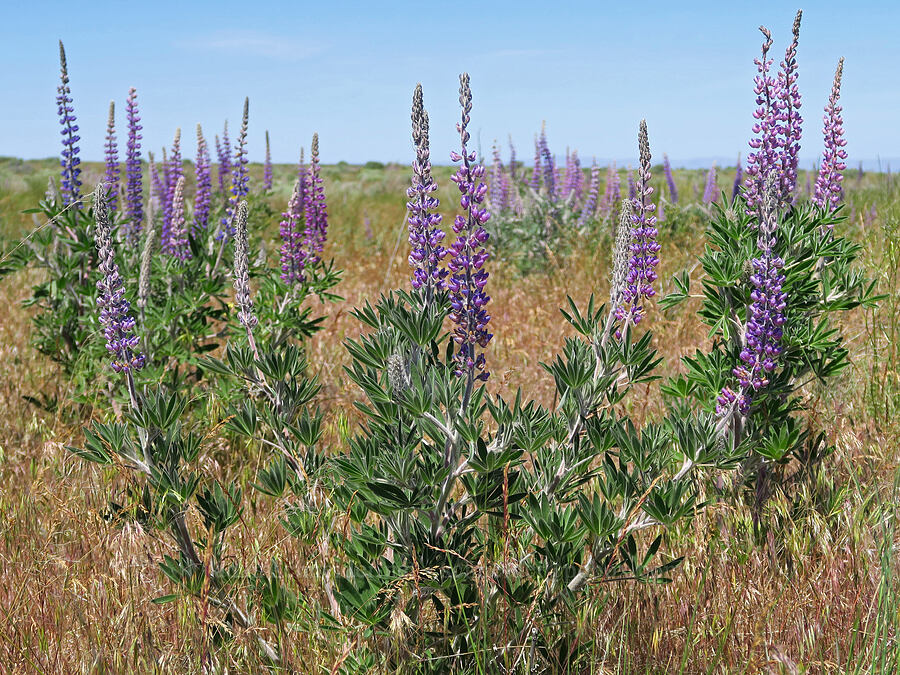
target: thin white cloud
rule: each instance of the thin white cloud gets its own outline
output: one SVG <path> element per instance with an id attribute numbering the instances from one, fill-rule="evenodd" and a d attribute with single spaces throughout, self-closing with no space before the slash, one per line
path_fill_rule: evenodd
<path id="1" fill-rule="evenodd" d="M 208 51 L 242 53 L 282 61 L 300 61 L 323 52 L 322 45 L 276 35 L 253 31 L 229 31 L 218 32 L 187 41 L 179 41 L 178 47 Z"/>

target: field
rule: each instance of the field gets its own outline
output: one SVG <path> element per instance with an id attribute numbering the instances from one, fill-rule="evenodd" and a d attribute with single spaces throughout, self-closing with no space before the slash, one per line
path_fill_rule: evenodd
<path id="1" fill-rule="evenodd" d="M 897 534 L 900 380 L 898 373 L 900 225 L 896 183 L 889 174 L 847 172 L 846 198 L 852 217 L 840 224 L 841 234 L 863 245 L 861 266 L 885 296 L 877 310 L 857 308 L 840 320 L 852 364 L 826 386 L 812 382 L 803 388 L 804 418 L 823 429 L 834 452 L 814 463 L 791 462 L 783 486 L 767 497 L 759 517 L 766 527 L 754 528 L 752 499 L 728 499 L 711 490 L 699 515 L 666 531 L 665 549 L 685 559 L 663 586 L 625 581 L 592 587 L 589 599 L 575 608 L 567 628 L 586 655 L 575 673 L 890 673 L 900 666 Z M 0 562 L 0 661 L 5 672 L 241 672 L 264 668 L 246 634 L 220 645 L 210 627 L 222 619 L 206 602 L 185 597 L 163 605 L 150 601 L 174 592 L 157 565 L 173 546 L 164 535 L 108 517 L 108 498 L 122 489 L 122 472 L 85 463 L 65 449 L 83 442 L 82 425 L 107 413 L 72 397 L 71 386 L 55 364 L 29 347 L 31 309 L 21 306 L 41 272 L 25 270 L 8 277 L 0 287 L 5 316 L 0 325 Z M 324 257 L 345 273 L 335 289 L 341 301 L 311 305 L 325 323 L 308 342 L 308 359 L 324 387 L 315 402 L 324 410 L 324 446 L 335 448 L 362 419 L 353 404 L 360 392 L 343 370 L 351 361 L 342 341 L 362 330 L 350 310 L 408 282 L 404 192 L 409 180 L 408 167 L 371 165 L 323 167 L 331 224 Z M 487 351 L 492 373 L 487 390 L 509 398 L 519 386 L 544 406 L 556 404 L 553 377 L 539 365 L 559 351 L 567 334 L 558 312 L 569 296 L 582 305 L 591 294 L 608 295 L 613 232 L 573 240 L 538 269 L 524 269 L 502 259 L 491 261 L 492 341 Z M 314 552 L 284 536 L 276 503 L 250 488 L 264 459 L 262 449 L 214 440 L 204 446 L 197 462 L 205 476 L 242 486 L 246 506 L 229 544 L 227 558 L 249 568 L 265 564 L 275 550 L 303 589 L 317 586 L 306 578 Z M 373 636 L 327 626 L 275 635 L 285 668 L 299 672 L 339 672 L 359 645 Z M 32 229 L 32 216 L 20 213 L 40 201 L 48 178 L 58 171 L 56 161 L 0 160 L 0 228 L 8 242 Z M 684 370 L 678 359 L 708 344 L 691 302 L 669 311 L 650 309 L 654 346 L 663 360 L 658 372 L 665 377 Z M 673 290 L 672 276 L 693 264 L 702 251 L 703 213 L 695 209 L 671 228 L 659 223 L 661 296 Z M 290 196 L 294 167 L 276 166 L 274 188 L 264 197 L 274 213 L 255 233 L 275 250 L 279 214 Z M 647 384 L 621 405 L 638 427 L 665 413 L 658 389 Z M 448 168 L 434 168 L 446 223 L 454 205 Z M 682 194 L 702 186 L 706 173 L 681 170 L 674 175 Z M 415 642 L 416 626 L 393 624 L 382 640 Z M 103 165 L 86 166 L 86 186 L 102 175 Z M 730 185 L 734 169 L 719 172 L 721 183 Z M 252 181 L 259 181 L 263 167 L 253 165 Z"/>

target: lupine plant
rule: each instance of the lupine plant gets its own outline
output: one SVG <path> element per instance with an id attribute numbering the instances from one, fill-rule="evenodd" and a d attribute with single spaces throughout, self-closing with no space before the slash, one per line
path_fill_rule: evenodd
<path id="1" fill-rule="evenodd" d="M 487 256 L 479 254 L 491 222 L 483 208 L 483 168 L 467 145 L 472 98 L 467 75 L 461 76 L 460 150 L 451 155 L 461 165 L 453 179 L 460 190 L 460 214 L 453 220 L 457 241 L 450 248 L 448 293 L 441 302 L 423 303 L 424 286 L 392 293 L 354 313 L 371 332 L 346 344 L 354 361 L 347 372 L 369 400 L 360 406 L 368 421 L 337 460 L 333 498 L 352 523 L 349 538 L 339 541 L 347 560 L 336 579 L 336 596 L 342 611 L 354 624 L 393 631 L 393 657 L 387 667 L 402 668 L 407 650 L 418 650 L 417 669 L 429 673 L 489 664 L 512 671 L 525 665 L 565 670 L 578 664 L 578 651 L 563 654 L 542 628 L 574 620 L 570 610 L 587 587 L 601 593 L 619 578 L 661 582 L 678 558 L 657 560 L 664 528 L 690 516 L 699 505 L 689 476 L 698 466 L 724 463 L 711 415 L 673 420 L 638 430 L 614 408 L 636 384 L 651 382 L 658 359 L 650 346 L 651 334 L 634 337 L 635 310 L 619 311 L 631 286 L 647 297 L 656 248 L 648 246 L 652 221 L 647 174 L 640 197 L 626 204 L 618 232 L 611 304 L 578 310 L 573 300 L 563 315 L 579 337 L 567 339 L 563 353 L 545 366 L 556 382 L 560 404 L 550 411 L 518 394 L 512 402 L 490 395 L 483 385 L 488 371 L 483 350 L 490 343 L 485 289 Z M 641 154 L 650 162 L 645 125 L 641 124 Z M 414 98 L 414 139 L 425 116 L 417 111 Z M 648 528 L 658 531 L 649 541 L 639 534 Z M 414 166 L 414 186 L 420 183 L 418 158 Z"/>
<path id="2" fill-rule="evenodd" d="M 824 383 L 848 365 L 848 354 L 834 316 L 859 306 L 872 307 L 878 298 L 874 295 L 874 282 L 867 281 L 853 266 L 861 247 L 833 231 L 845 218 L 829 204 L 789 203 L 783 177 L 772 163 L 778 158 L 789 158 L 800 133 L 799 127 L 787 134 L 777 133 L 784 99 L 767 93 L 774 85 L 767 73 L 766 53 L 772 41 L 768 29 L 761 28 L 766 38 L 755 84 L 759 108 L 754 113 L 753 139 L 745 189 L 731 207 L 715 205 L 706 238 L 710 241 L 699 262 L 703 272 L 700 317 L 709 328 L 712 348 L 683 359 L 688 374 L 673 379 L 664 389 L 672 398 L 674 411 L 715 414 L 726 444 L 739 457 L 743 467 L 737 487 L 747 486 L 758 527 L 761 507 L 776 478 L 779 485 L 790 477 L 790 461 L 814 462 L 829 452 L 824 435 L 803 423 L 799 414 L 804 408 L 804 388 L 813 381 Z M 664 300 L 664 307 L 672 307 L 689 297 L 692 281 L 686 272 L 675 279 L 676 291 Z M 796 47 L 799 14 L 790 51 Z M 794 107 L 799 97 L 791 94 Z M 792 83 L 795 73 L 784 81 Z"/>

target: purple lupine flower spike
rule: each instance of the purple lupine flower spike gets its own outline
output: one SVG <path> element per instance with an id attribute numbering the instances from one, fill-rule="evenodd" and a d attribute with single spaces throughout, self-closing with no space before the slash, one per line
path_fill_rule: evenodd
<path id="1" fill-rule="evenodd" d="M 249 193 L 249 179 L 246 141 L 249 119 L 249 99 L 245 97 L 241 127 L 236 146 L 232 171 L 231 192 L 227 202 L 225 214 L 221 221 L 221 228 L 217 238 L 228 238 L 234 235 L 233 219 L 238 202 Z"/>
<path id="2" fill-rule="evenodd" d="M 629 166 L 627 175 L 628 191 L 628 200 L 634 200 L 637 194 L 635 181 L 634 176 L 634 172 Z"/>
<path id="3" fill-rule="evenodd" d="M 623 293 L 623 301 L 616 311 L 618 320 L 636 325 L 642 320 L 644 313 L 643 301 L 656 295 L 652 284 L 657 278 L 656 268 L 659 262 L 658 254 L 660 247 L 657 239 L 656 217 L 652 214 L 656 207 L 650 199 L 653 189 L 650 185 L 651 175 L 651 160 L 646 121 L 642 119 L 638 136 L 640 153 L 639 184 L 635 184 L 635 196 L 632 200 L 632 224 L 629 268 Z"/>
<path id="4" fill-rule="evenodd" d="M 493 162 L 491 170 L 491 178 L 489 186 L 489 198 L 492 209 L 499 213 L 507 210 L 508 200 L 508 184 L 503 166 L 499 147 L 495 141 L 493 147 Z"/>
<path id="5" fill-rule="evenodd" d="M 733 373 L 743 389 L 737 403 L 742 414 L 747 414 L 752 393 L 769 385 L 769 375 L 775 368 L 782 349 L 780 342 L 785 321 L 786 294 L 781 289 L 786 276 L 781 272 L 785 262 L 774 253 L 778 223 L 778 208 L 781 186 L 777 176 L 773 173 L 768 177 L 765 189 L 762 217 L 759 223 L 757 245 L 760 255 L 752 260 L 753 272 L 751 279 L 754 289 L 751 295 L 752 302 L 748 312 L 745 345 L 740 355 L 743 364 L 734 369 Z"/>
<path id="6" fill-rule="evenodd" d="M 471 135 L 467 131 L 472 105 L 472 95 L 467 72 L 460 76 L 459 100 L 462 108 L 461 122 L 457 124 L 461 142 L 461 153 L 451 152 L 451 161 L 462 162 L 452 179 L 456 183 L 461 194 L 460 205 L 466 215 L 456 215 L 453 225 L 457 238 L 450 248 L 451 258 L 448 264 L 450 275 L 447 281 L 451 306 L 450 319 L 456 326 L 453 332 L 453 340 L 458 345 L 456 374 L 467 379 L 467 391 L 476 380 L 486 381 L 489 377 L 483 352 L 477 353 L 476 347 L 485 348 L 493 336 L 486 330 L 491 318 L 484 309 L 490 298 L 483 292 L 489 275 L 483 267 L 489 256 L 484 246 L 489 237 L 483 226 L 491 216 L 482 206 L 488 189 L 482 180 L 485 172 L 484 166 L 476 162 L 476 153 L 466 148 Z"/>
<path id="7" fill-rule="evenodd" d="M 529 182 L 529 187 L 536 192 L 541 188 L 541 146 L 537 135 L 535 135 L 535 146 L 534 165 Z"/>
<path id="8" fill-rule="evenodd" d="M 779 155 L 777 93 L 776 83 L 769 73 L 772 62 L 767 56 L 772 44 L 771 32 L 761 25 L 760 30 L 765 37 L 761 57 L 754 60 L 758 73 L 754 80 L 757 107 L 753 114 L 755 121 L 752 131 L 755 136 L 749 143 L 753 151 L 749 153 L 744 192 L 749 214 L 759 216 L 763 205 L 763 191 L 769 174 L 778 170 Z"/>
<path id="9" fill-rule="evenodd" d="M 327 217 L 327 206 L 324 185 L 320 173 L 319 143 L 318 134 L 314 132 L 312 140 L 310 161 L 305 188 L 304 201 L 306 224 L 304 247 L 306 252 L 306 266 L 317 264 L 320 259 L 319 255 L 323 250 L 327 235 L 328 222 Z"/>
<path id="10" fill-rule="evenodd" d="M 793 38 L 786 51 L 778 76 L 776 106 L 778 110 L 777 115 L 782 142 L 780 161 L 779 207 L 783 207 L 792 202 L 797 180 L 798 157 L 802 132 L 802 118 L 799 112 L 801 105 L 801 97 L 796 82 L 798 77 L 796 56 L 798 44 L 802 10 L 798 10 L 792 28 Z"/>
<path id="11" fill-rule="evenodd" d="M 174 202 L 175 192 L 178 181 L 183 175 L 182 158 L 180 146 L 181 136 L 181 129 L 177 128 L 174 136 L 171 157 L 167 162 L 164 153 L 163 160 L 165 189 L 163 203 L 163 219 L 161 233 L 161 245 L 163 250 L 171 252 L 175 246 L 172 240 L 172 223 L 174 215 Z"/>
<path id="12" fill-rule="evenodd" d="M 99 319 L 104 331 L 107 349 L 113 358 L 112 367 L 115 371 L 128 373 L 143 367 L 146 358 L 137 349 L 139 338 L 134 334 L 135 320 L 130 314 L 130 303 L 125 299 L 124 286 L 114 256 L 110 217 L 106 196 L 107 190 L 106 186 L 100 184 L 94 194 L 94 202 L 96 221 L 94 235 L 99 257 L 99 269 L 101 277 L 97 284 L 99 295 L 97 302 L 100 312 Z"/>
<path id="13" fill-rule="evenodd" d="M 185 212 L 184 195 L 185 180 L 183 175 L 178 178 L 173 195 L 172 212 L 172 217 L 167 248 L 167 252 L 178 260 L 183 262 L 191 258 Z"/>
<path id="14" fill-rule="evenodd" d="M 607 166 L 607 175 L 604 198 L 601 207 L 601 216 L 605 221 L 612 216 L 621 197 L 620 190 L 620 181 L 614 160 Z"/>
<path id="15" fill-rule="evenodd" d="M 78 142 L 80 138 L 77 133 L 79 128 L 76 121 L 69 83 L 65 50 L 61 40 L 59 46 L 61 81 L 57 89 L 58 93 L 57 98 L 58 112 L 62 129 L 62 146 L 60 163 L 61 167 L 61 180 L 60 185 L 64 205 L 71 205 L 77 209 L 80 198 L 80 188 L 82 184 L 78 176 L 81 174 Z"/>
<path id="16" fill-rule="evenodd" d="M 263 180 L 263 190 L 268 191 L 272 190 L 273 180 L 273 169 L 271 159 L 269 133 L 266 129 L 265 136 L 265 141 L 266 145 L 265 156 Z"/>
<path id="17" fill-rule="evenodd" d="M 116 213 L 118 202 L 120 167 L 119 169 L 118 153 L 115 130 L 115 105 L 114 101 L 110 101 L 106 138 L 105 141 L 105 179 L 109 192 L 109 196 L 108 205 L 111 213 Z"/>
<path id="18" fill-rule="evenodd" d="M 156 198 L 157 206 L 164 203 L 165 199 L 165 186 L 161 177 L 152 152 L 148 152 L 148 159 L 149 171 L 152 196 Z"/>
<path id="19" fill-rule="evenodd" d="M 132 87 L 129 91 L 126 107 L 126 114 L 128 122 L 128 136 L 125 169 L 126 177 L 126 208 L 129 221 L 126 230 L 126 239 L 131 245 L 136 243 L 142 230 L 143 224 L 143 190 L 141 156 L 140 150 L 141 132 L 140 118 L 138 113 L 136 88 Z"/>
<path id="20" fill-rule="evenodd" d="M 715 163 L 713 163 L 708 172 L 704 190 L 703 201 L 706 205 L 714 202 L 717 200 L 719 191 L 717 181 L 717 168 Z"/>
<path id="21" fill-rule="evenodd" d="M 412 184 L 407 190 L 407 201 L 410 251 L 408 261 L 414 271 L 411 284 L 413 288 L 422 292 L 426 306 L 431 304 L 438 290 L 442 290 L 447 272 L 439 267 L 447 252 L 441 243 L 446 235 L 440 227 L 442 216 L 436 212 L 440 202 L 434 194 L 438 187 L 431 174 L 428 114 L 424 107 L 421 84 L 417 84 L 412 102 L 412 139 L 416 149 L 416 157 L 412 164 Z"/>
<path id="22" fill-rule="evenodd" d="M 221 151 L 219 155 L 219 173 L 220 191 L 225 197 L 227 203 L 228 198 L 227 196 L 230 189 L 230 183 L 233 169 L 231 160 L 233 149 L 230 140 L 228 130 L 228 121 L 224 121 Z"/>
<path id="23" fill-rule="evenodd" d="M 743 176 L 741 157 L 739 152 L 736 167 L 736 173 L 733 185 L 732 198 L 732 204 L 736 201 L 740 193 Z"/>
<path id="24" fill-rule="evenodd" d="M 832 89 L 825 110 L 823 135 L 825 143 L 822 161 L 816 182 L 813 200 L 818 206 L 834 210 L 843 198 L 842 186 L 843 172 L 846 168 L 847 153 L 844 149 L 846 142 L 844 135 L 842 115 L 842 107 L 839 103 L 844 58 L 841 56 L 836 70 Z M 858 175 L 862 175 L 861 163 Z"/>
<path id="25" fill-rule="evenodd" d="M 595 159 L 592 164 L 591 171 L 591 178 L 587 197 L 582 208 L 578 223 L 579 227 L 584 226 L 589 220 L 593 218 L 597 208 L 597 203 L 599 194 L 600 174 L 600 170 Z"/>
<path id="26" fill-rule="evenodd" d="M 672 170 L 668 156 L 664 152 L 663 159 L 663 164 L 664 172 L 670 196 L 670 201 L 673 205 L 678 203 L 678 194 L 672 171 Z"/>
<path id="27" fill-rule="evenodd" d="M 212 191 L 210 157 L 207 143 L 203 135 L 201 125 L 197 124 L 197 154 L 195 168 L 196 192 L 194 206 L 194 219 L 192 228 L 195 235 L 202 231 L 207 229 L 211 207 Z"/>
<path id="28" fill-rule="evenodd" d="M 542 182 L 547 196 L 550 201 L 555 201 L 558 195 L 557 174 L 555 159 L 549 148 L 546 135 L 546 123 L 542 121 L 542 127 L 539 140 L 541 159 L 543 170 Z"/>
<path id="29" fill-rule="evenodd" d="M 225 173 L 223 170 L 223 161 L 225 158 L 224 151 L 218 135 L 214 135 L 214 139 L 218 162 L 218 168 L 217 175 L 220 193 L 224 193 L 225 185 Z"/>
<path id="30" fill-rule="evenodd" d="M 513 143 L 511 135 L 508 138 L 510 151 L 509 176 L 512 181 L 515 181 L 517 177 L 517 170 L 518 166 L 516 156 L 516 149 Z"/>
<path id="31" fill-rule="evenodd" d="M 302 283 L 304 279 L 303 271 L 305 264 L 306 255 L 302 245 L 303 235 L 303 218 L 304 212 L 302 200 L 302 189 L 299 177 L 295 182 L 294 188 L 286 210 L 282 215 L 282 220 L 280 224 L 280 232 L 282 243 L 280 251 L 281 271 L 281 279 L 288 285 Z"/>

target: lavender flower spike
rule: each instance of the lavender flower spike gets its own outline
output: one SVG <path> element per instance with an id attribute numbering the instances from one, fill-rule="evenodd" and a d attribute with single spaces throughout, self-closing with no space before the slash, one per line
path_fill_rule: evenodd
<path id="1" fill-rule="evenodd" d="M 581 212 L 578 223 L 579 227 L 584 226 L 589 220 L 593 218 L 596 211 L 599 193 L 600 175 L 600 170 L 595 159 L 594 159 L 591 169 L 591 176 L 588 194 Z"/>
<path id="2" fill-rule="evenodd" d="M 184 198 L 184 187 L 185 181 L 184 176 L 180 176 L 176 185 L 173 197 L 172 212 L 172 218 L 167 249 L 171 255 L 182 262 L 188 260 L 191 256 L 186 225 Z"/>
<path id="3" fill-rule="evenodd" d="M 113 356 L 112 367 L 115 371 L 129 373 L 143 367 L 146 357 L 136 350 L 140 339 L 134 334 L 135 320 L 130 314 L 130 305 L 124 295 L 124 285 L 114 258 L 111 230 L 110 215 L 106 197 L 107 187 L 100 184 L 94 194 L 96 224 L 94 235 L 99 254 L 99 270 L 102 278 L 96 283 L 100 293 L 97 302 L 100 312 L 99 320 L 103 327 L 109 353 Z"/>
<path id="4" fill-rule="evenodd" d="M 745 346 L 740 355 L 743 364 L 734 369 L 733 373 L 738 379 L 743 391 L 739 399 L 739 408 L 744 415 L 748 412 L 751 393 L 768 385 L 769 375 L 776 367 L 776 361 L 782 350 L 780 342 L 785 321 L 786 294 L 781 290 L 785 277 L 781 271 L 785 262 L 773 252 L 776 240 L 778 204 L 780 197 L 780 183 L 773 173 L 767 180 L 762 218 L 759 224 L 757 246 L 761 255 L 752 260 L 753 272 L 751 279 L 754 289 L 751 295 L 752 302 L 748 314 Z"/>
<path id="5" fill-rule="evenodd" d="M 221 221 L 220 238 L 227 238 L 233 236 L 234 230 L 233 219 L 238 202 L 249 193 L 249 180 L 246 141 L 249 117 L 249 99 L 245 97 L 242 119 L 242 123 L 235 152 L 232 173 L 231 193 L 227 202 L 225 214 Z"/>
<path id="6" fill-rule="evenodd" d="M 461 194 L 460 205 L 466 215 L 456 215 L 453 225 L 457 238 L 450 248 L 451 259 L 448 265 L 450 276 L 447 282 L 451 306 L 450 319 L 456 326 L 453 332 L 453 340 L 458 345 L 456 375 L 467 378 L 467 392 L 476 380 L 486 381 L 489 377 L 483 352 L 476 354 L 476 346 L 484 349 L 493 337 L 486 329 L 491 318 L 484 309 L 490 298 L 483 292 L 489 275 L 483 267 L 489 256 L 484 246 L 489 237 L 483 226 L 491 216 L 482 206 L 488 189 L 482 180 L 485 172 L 484 166 L 476 163 L 476 152 L 466 150 L 470 135 L 467 130 L 472 106 L 472 95 L 467 72 L 460 76 L 459 100 L 462 108 L 461 122 L 457 124 L 461 142 L 461 153 L 451 152 L 451 161 L 462 162 L 452 180 L 456 183 Z"/>
<path id="7" fill-rule="evenodd" d="M 715 163 L 713 163 L 708 172 L 704 192 L 703 201 L 706 205 L 716 201 L 719 193 L 717 182 L 717 168 Z"/>
<path id="8" fill-rule="evenodd" d="M 761 57 L 754 60 L 759 74 L 754 78 L 757 108 L 753 114 L 755 121 L 752 130 L 755 136 L 749 143 L 753 151 L 749 154 L 744 191 L 749 214 L 759 216 L 763 206 L 763 192 L 769 174 L 778 170 L 779 154 L 778 123 L 778 112 L 775 98 L 777 94 L 776 83 L 769 73 L 772 62 L 767 56 L 772 44 L 771 32 L 761 25 L 760 30 L 766 39 L 763 44 Z"/>
<path id="9" fill-rule="evenodd" d="M 664 152 L 663 159 L 663 164 L 664 172 L 670 195 L 670 201 L 673 205 L 678 203 L 678 194 L 672 171 L 672 170 L 668 156 Z"/>
<path id="10" fill-rule="evenodd" d="M 117 210 L 119 187 L 119 180 L 120 172 L 115 130 L 115 105 L 114 101 L 110 101 L 105 148 L 105 158 L 106 162 L 105 173 L 105 178 L 109 191 L 109 210 L 114 214 Z"/>
<path id="11" fill-rule="evenodd" d="M 265 143 L 266 145 L 263 180 L 263 191 L 269 191 L 272 189 L 273 181 L 273 169 L 271 159 L 269 133 L 266 129 L 265 136 Z"/>
<path id="12" fill-rule="evenodd" d="M 305 266 L 306 254 L 302 245 L 303 234 L 301 230 L 303 218 L 302 187 L 299 177 L 295 183 L 287 209 L 284 213 L 280 225 L 280 234 L 282 239 L 281 254 L 281 278 L 288 286 L 303 282 L 304 278 L 303 270 Z"/>
<path id="13" fill-rule="evenodd" d="M 126 114 L 128 122 L 128 135 L 125 166 L 126 180 L 126 210 L 129 221 L 126 232 L 126 240 L 131 244 L 135 244 L 142 229 L 143 221 L 143 192 L 141 155 L 140 150 L 141 132 L 140 118 L 138 113 L 136 88 L 132 87 L 129 91 L 126 107 Z"/>
<path id="14" fill-rule="evenodd" d="M 301 229 L 303 222 L 303 190 L 299 177 L 294 183 L 294 189 L 291 195 L 287 210 L 283 213 L 280 227 L 281 239 L 281 280 L 289 286 L 304 282 L 303 269 L 306 265 L 306 253 L 303 249 L 303 233 Z"/>
<path id="15" fill-rule="evenodd" d="M 541 146 L 536 134 L 535 136 L 535 146 L 534 165 L 529 182 L 529 187 L 536 192 L 540 189 L 541 183 Z"/>
<path id="16" fill-rule="evenodd" d="M 825 143 L 822 160 L 815 186 L 815 193 L 813 200 L 818 206 L 832 210 L 836 208 L 843 196 L 842 183 L 847 153 L 844 149 L 846 141 L 843 137 L 842 107 L 839 103 L 844 58 L 841 57 L 836 70 L 832 90 L 825 111 L 823 132 Z M 862 175 L 862 169 L 860 165 L 859 175 Z"/>
<path id="17" fill-rule="evenodd" d="M 219 174 L 220 190 L 224 196 L 229 188 L 228 180 L 230 180 L 232 171 L 231 156 L 233 151 L 228 132 L 228 121 L 224 121 L 221 152 L 219 156 Z"/>
<path id="18" fill-rule="evenodd" d="M 620 181 L 614 160 L 607 166 L 607 174 L 604 197 L 601 206 L 601 215 L 604 221 L 611 217 L 621 197 L 620 190 Z"/>
<path id="19" fill-rule="evenodd" d="M 642 120 L 640 125 L 639 136 L 640 165 L 638 175 L 639 181 L 635 186 L 635 197 L 633 201 L 631 257 L 621 306 L 617 308 L 617 319 L 637 325 L 643 317 L 644 312 L 643 301 L 652 297 L 656 294 L 652 284 L 657 278 L 656 268 L 659 262 L 658 254 L 660 247 L 657 238 L 656 218 L 653 214 L 655 206 L 650 199 L 653 189 L 650 185 L 651 175 L 651 159 L 646 122 Z"/>
<path id="20" fill-rule="evenodd" d="M 412 102 L 412 139 L 416 149 L 416 157 L 412 165 L 413 172 L 411 185 L 407 190 L 407 202 L 410 250 L 409 263 L 413 270 L 412 287 L 423 292 L 425 305 L 430 305 L 438 291 L 442 289 L 447 272 L 440 265 L 447 252 L 442 244 L 445 234 L 440 225 L 442 218 L 436 211 L 440 202 L 434 194 L 438 187 L 431 174 L 429 138 L 429 117 L 424 107 L 421 84 L 417 84 Z"/>
<path id="21" fill-rule="evenodd" d="M 799 113 L 801 98 L 796 82 L 798 77 L 796 58 L 802 14 L 802 10 L 798 10 L 792 28 L 793 38 L 786 51 L 777 79 L 777 118 L 780 125 L 779 130 L 783 137 L 780 158 L 779 208 L 791 203 L 796 186 L 797 178 L 798 156 L 802 131 L 802 118 Z"/>
<path id="22" fill-rule="evenodd" d="M 307 257 L 306 262 L 307 266 L 317 263 L 320 259 L 319 255 L 323 250 L 327 235 L 328 222 L 327 217 L 327 206 L 323 181 L 320 174 L 319 144 L 318 133 L 313 133 L 310 162 L 305 189 L 304 200 L 306 227 L 304 245 Z"/>
<path id="23" fill-rule="evenodd" d="M 78 203 L 80 199 L 80 188 L 82 184 L 79 178 L 81 170 L 79 166 L 80 162 L 78 142 L 80 138 L 77 134 L 79 128 L 76 122 L 69 84 L 66 56 L 62 40 L 59 44 L 61 82 L 57 89 L 58 93 L 57 98 L 58 112 L 62 128 L 61 175 L 61 189 L 64 205 L 74 204 L 73 208 L 78 208 Z"/>
<path id="24" fill-rule="evenodd" d="M 181 129 L 177 127 L 174 138 L 171 157 L 168 162 L 163 162 L 165 173 L 164 179 L 165 183 L 165 191 L 163 203 L 163 220 L 161 232 L 162 246 L 164 250 L 173 251 L 175 246 L 172 236 L 172 230 L 174 214 L 174 202 L 176 187 L 179 180 L 183 175 L 182 158 L 180 145 L 181 137 Z"/>
<path id="25" fill-rule="evenodd" d="M 193 231 L 195 235 L 201 231 L 207 229 L 211 205 L 212 191 L 210 157 L 207 143 L 203 135 L 201 125 L 197 124 L 197 154 L 195 166 L 196 193 L 195 197 Z"/>

